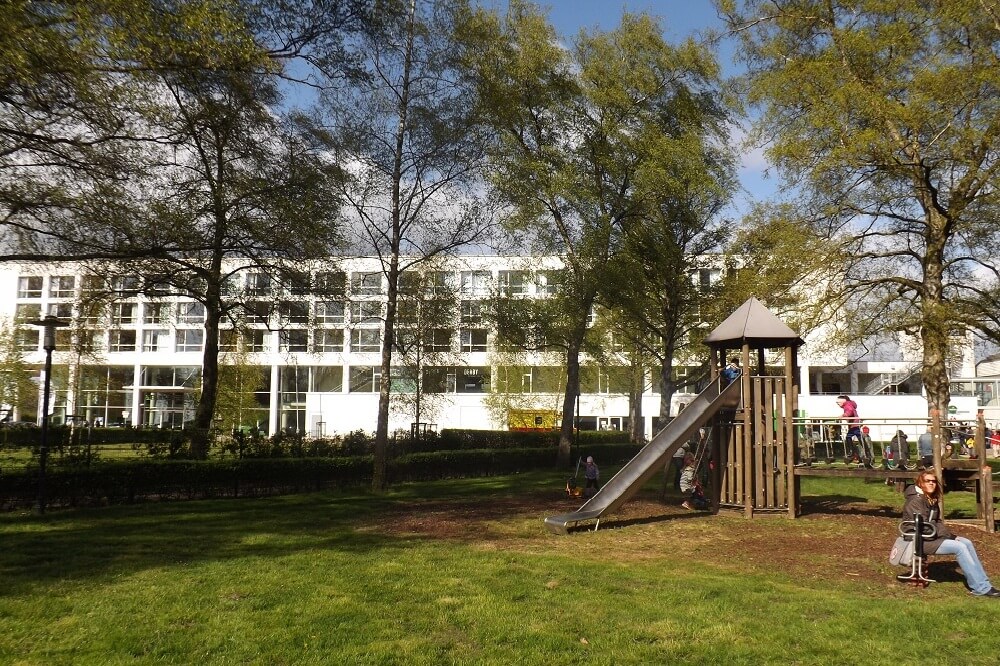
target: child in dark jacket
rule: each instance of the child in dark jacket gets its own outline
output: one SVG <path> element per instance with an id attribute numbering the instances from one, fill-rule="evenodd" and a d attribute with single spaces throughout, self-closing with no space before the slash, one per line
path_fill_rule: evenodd
<path id="1" fill-rule="evenodd" d="M 585 488 L 584 492 L 588 497 L 595 493 L 599 488 L 599 469 L 592 456 L 588 456 L 586 462 L 584 474 L 585 480 Z"/>

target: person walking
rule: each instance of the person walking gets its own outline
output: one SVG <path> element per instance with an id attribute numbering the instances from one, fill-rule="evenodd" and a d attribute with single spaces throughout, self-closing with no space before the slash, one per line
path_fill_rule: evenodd
<path id="1" fill-rule="evenodd" d="M 857 457 L 859 462 L 871 469 L 871 461 L 865 458 L 861 427 L 861 421 L 857 409 L 857 403 L 844 393 L 837 397 L 836 402 L 842 409 L 842 417 L 847 427 L 844 443 L 846 462 L 850 462 L 852 451 Z M 855 446 L 851 445 L 852 440 L 856 442 Z"/>

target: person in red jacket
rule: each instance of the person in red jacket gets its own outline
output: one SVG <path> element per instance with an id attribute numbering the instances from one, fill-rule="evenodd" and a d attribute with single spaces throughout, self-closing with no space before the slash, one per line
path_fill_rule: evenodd
<path id="1" fill-rule="evenodd" d="M 845 454 L 849 460 L 853 451 L 857 456 L 859 461 L 871 469 L 871 461 L 866 459 L 863 443 L 861 428 L 861 421 L 857 409 L 857 403 L 848 396 L 843 394 L 838 396 L 836 401 L 843 411 L 842 417 L 847 427 L 847 433 L 844 440 Z M 852 448 L 851 444 L 853 439 L 856 443 Z"/>

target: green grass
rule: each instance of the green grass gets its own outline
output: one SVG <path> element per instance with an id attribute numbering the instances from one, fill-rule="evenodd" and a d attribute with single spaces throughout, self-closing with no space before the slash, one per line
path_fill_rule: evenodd
<path id="1" fill-rule="evenodd" d="M 263 499 L 154 504 L 0 517 L 0 664 L 599 664 L 910 663 L 922 649 L 948 656 L 949 663 L 996 663 L 1000 637 L 989 629 L 1000 612 L 1000 602 L 970 598 L 946 562 L 939 566 L 945 580 L 923 591 L 899 586 L 885 560 L 901 498 L 886 486 L 853 480 L 805 479 L 807 517 L 799 520 L 680 513 L 655 501 L 660 484 L 652 484 L 637 503 L 636 518 L 657 517 L 598 531 L 555 536 L 543 530 L 543 516 L 572 509 L 560 495 L 563 473 L 403 485 L 378 498 L 363 492 L 334 492 Z M 1000 564 L 997 536 L 971 533 L 991 561 Z M 947 500 L 949 511 L 967 512 L 972 502 L 967 493 L 952 493 Z M 832 513 L 838 501 L 849 503 L 855 512 Z"/>

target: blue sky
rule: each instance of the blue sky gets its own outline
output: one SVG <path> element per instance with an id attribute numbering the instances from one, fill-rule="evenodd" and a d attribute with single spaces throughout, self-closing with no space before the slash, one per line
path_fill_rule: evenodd
<path id="1" fill-rule="evenodd" d="M 548 9 L 550 22 L 563 37 L 570 39 L 582 29 L 596 29 L 611 30 L 617 26 L 624 10 L 633 13 L 646 13 L 659 18 L 667 40 L 676 44 L 691 35 L 696 37 L 708 30 L 722 30 L 723 26 L 711 0 L 548 0 L 539 0 L 539 4 Z M 776 177 L 764 178 L 764 172 L 767 166 L 761 151 L 748 148 L 741 151 L 742 158 L 739 175 L 743 191 L 735 197 L 733 214 L 737 216 L 748 212 L 753 202 L 763 200 L 774 196 L 778 185 Z M 733 43 L 724 40 L 717 55 L 726 75 L 735 75 L 741 71 L 740 65 L 733 60 Z M 502 8 L 506 6 L 506 0 L 480 0 L 483 6 Z"/>

